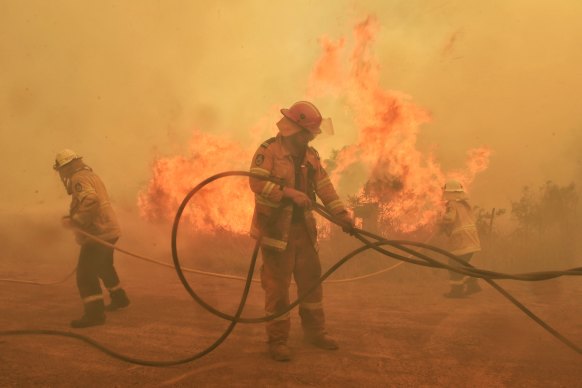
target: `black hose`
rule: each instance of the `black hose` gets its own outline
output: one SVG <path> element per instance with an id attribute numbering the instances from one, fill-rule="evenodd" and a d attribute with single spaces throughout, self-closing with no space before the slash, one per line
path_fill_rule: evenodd
<path id="1" fill-rule="evenodd" d="M 23 330 L 1 331 L 0 335 L 32 335 L 30 334 L 61 336 L 73 338 L 80 340 L 114 358 L 134 364 L 146 366 L 162 367 L 178 365 L 187 363 L 202 357 L 208 354 L 218 347 L 231 333 L 236 325 L 245 305 L 249 293 L 260 245 L 260 240 L 257 240 L 252 257 L 245 285 L 241 299 L 233 320 L 230 323 L 227 328 L 217 340 L 205 349 L 197 353 L 182 359 L 172 360 L 146 360 L 132 357 L 113 351 L 100 343 L 86 336 L 74 333 L 54 330 Z"/>
<path id="2" fill-rule="evenodd" d="M 284 310 L 272 315 L 255 318 L 245 318 L 241 317 L 249 293 L 260 245 L 261 238 L 256 242 L 240 303 L 234 315 L 230 315 L 218 310 L 206 302 L 193 290 L 185 277 L 180 264 L 177 247 L 177 236 L 180 220 L 184 210 L 192 197 L 202 188 L 213 181 L 230 176 L 244 176 L 281 183 L 279 179 L 257 175 L 244 171 L 228 171 L 211 176 L 200 183 L 187 194 L 178 209 L 173 222 L 171 247 L 174 266 L 181 283 L 193 299 L 209 312 L 230 322 L 229 326 L 217 340 L 204 350 L 183 359 L 164 361 L 145 360 L 127 356 L 114 351 L 86 336 L 70 332 L 51 330 L 22 330 L 0 331 L 0 336 L 19 335 L 46 335 L 63 336 L 78 339 L 114 358 L 134 364 L 161 367 L 187 363 L 202 357 L 214 350 L 229 336 L 237 323 L 254 323 L 270 321 L 285 314 L 295 307 L 336 270 L 352 258 L 368 249 L 373 249 L 385 255 L 414 264 L 429 267 L 445 269 L 465 275 L 482 278 L 505 297 L 556 338 L 579 354 L 582 354 L 582 350 L 534 314 L 504 289 L 495 283 L 492 279 L 510 279 L 526 281 L 538 281 L 563 276 L 582 276 L 582 268 L 575 268 L 564 271 L 550 271 L 512 275 L 478 269 L 464 262 L 445 250 L 426 244 L 410 241 L 392 241 L 358 228 L 353 229 L 354 236 L 365 244 L 346 255 L 321 276 L 320 280 Z M 444 264 L 406 246 L 412 246 L 432 251 L 445 256 L 463 265 L 463 267 L 457 267 Z M 319 204 L 315 204 L 315 211 L 335 224 L 341 224 Z M 383 248 L 384 244 L 417 257 L 412 258 L 395 253 Z M 364 236 L 372 237 L 376 242 L 368 240 Z"/>
<path id="3" fill-rule="evenodd" d="M 510 275 L 489 271 L 479 270 L 475 272 L 482 274 L 479 277 L 485 281 L 533 320 L 552 335 L 564 344 L 582 356 L 582 349 L 569 340 L 556 330 L 536 315 L 508 292 L 491 279 L 483 275 L 483 273 L 492 274 L 495 278 L 536 281 L 544 280 L 566 275 L 581 275 L 579 267 L 568 271 L 555 271 L 543 272 L 521 275 Z M 432 246 L 426 244 L 408 241 L 389 241 L 380 236 L 354 228 L 354 233 L 358 239 L 366 244 L 366 246 L 376 250 L 381 253 L 394 257 L 399 256 L 380 248 L 381 243 L 387 244 L 410 253 L 417 252 L 407 249 L 402 245 L 410 245 L 417 246 L 437 252 L 450 258 L 456 262 L 471 269 L 476 269 L 472 265 L 460 259 L 456 256 L 445 250 Z M 431 258 L 420 254 L 416 255 L 422 257 L 429 262 L 431 267 L 447 268 L 461 274 L 457 267 L 446 266 Z M 317 205 L 316 211 L 323 216 L 333 222 L 333 217 L 320 205 Z M 358 235 L 360 233 L 368 235 L 377 239 L 377 243 L 372 244 L 364 238 Z"/>

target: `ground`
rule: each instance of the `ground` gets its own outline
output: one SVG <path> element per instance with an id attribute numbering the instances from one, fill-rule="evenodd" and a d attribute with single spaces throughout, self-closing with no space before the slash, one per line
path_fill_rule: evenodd
<path id="1" fill-rule="evenodd" d="M 341 346 L 337 351 L 319 350 L 303 342 L 297 312 L 293 312 L 290 344 L 293 350 L 293 360 L 284 364 L 270 360 L 266 350 L 263 324 L 240 324 L 222 345 L 205 357 L 183 365 L 162 368 L 140 366 L 115 359 L 75 339 L 41 335 L 0 337 L 0 387 L 40 386 L 90 387 L 97 386 L 120 387 L 134 386 L 273 387 L 385 387 L 575 387 L 582 381 L 582 357 L 555 339 L 490 287 L 483 285 L 483 292 L 466 299 L 446 299 L 441 294 L 447 290 L 446 273 L 405 264 L 392 271 L 370 279 L 338 284 L 326 284 L 324 288 L 328 329 Z M 73 278 L 52 287 L 0 282 L 0 330 L 29 329 L 47 329 L 69 331 L 85 335 L 116 351 L 132 357 L 153 360 L 181 359 L 202 350 L 220 336 L 227 323 L 211 315 L 196 304 L 183 289 L 172 270 L 130 258 L 118 253 L 116 257 L 117 268 L 132 302 L 126 310 L 107 314 L 107 325 L 85 329 L 69 329 L 68 320 L 79 317 L 81 308 Z M 578 278 L 563 278 L 544 282 L 526 283 L 503 281 L 499 283 L 578 346 L 582 346 L 582 314 L 579 303 L 582 286 Z M 48 261 L 49 245 L 42 261 L 36 255 L 15 259 L 16 250 L 7 250 L 0 266 L 0 278 L 50 280 L 65 276 L 75 265 L 75 254 Z M 242 282 L 190 274 L 191 286 L 210 303 L 232 314 L 240 297 Z M 255 282 L 244 316 L 259 316 L 262 312 L 262 289 Z M 242 252 L 237 260 L 242 268 L 249 259 Z M 139 245 L 127 239 L 125 244 L 139 251 Z M 349 274 L 348 269 L 336 277 Z"/>

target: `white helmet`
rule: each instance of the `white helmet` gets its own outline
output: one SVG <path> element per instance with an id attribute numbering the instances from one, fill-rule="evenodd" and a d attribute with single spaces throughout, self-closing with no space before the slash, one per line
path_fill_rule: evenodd
<path id="1" fill-rule="evenodd" d="M 464 190 L 463 186 L 459 181 L 455 180 L 450 180 L 445 183 L 443 190 L 445 192 L 464 192 Z"/>
<path id="2" fill-rule="evenodd" d="M 55 158 L 55 162 L 53 166 L 54 169 L 57 170 L 76 159 L 80 159 L 82 157 L 75 152 L 69 149 L 64 149 L 58 153 L 57 154 Z"/>
<path id="3" fill-rule="evenodd" d="M 449 180 L 443 187 L 443 199 L 447 201 L 457 201 L 468 200 L 468 197 L 462 185 L 459 181 L 455 180 Z"/>

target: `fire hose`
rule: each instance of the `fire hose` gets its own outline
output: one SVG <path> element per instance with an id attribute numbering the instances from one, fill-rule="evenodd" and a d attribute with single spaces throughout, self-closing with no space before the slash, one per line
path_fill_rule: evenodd
<path id="1" fill-rule="evenodd" d="M 18 330 L 0 331 L 0 336 L 29 335 L 42 335 L 63 336 L 78 339 L 117 359 L 139 365 L 160 367 L 184 364 L 200 358 L 210 353 L 226 340 L 238 323 L 255 323 L 271 321 L 289 312 L 298 305 L 322 282 L 349 260 L 368 249 L 372 249 L 389 257 L 421 266 L 444 269 L 477 278 L 481 278 L 554 337 L 582 356 L 582 349 L 569 340 L 548 324 L 538 317 L 508 292 L 496 283 L 493 279 L 508 279 L 524 281 L 540 281 L 565 276 L 582 276 L 582 267 L 561 271 L 550 271 L 516 274 L 508 274 L 480 269 L 464 262 L 450 252 L 428 244 L 402 240 L 388 240 L 383 237 L 358 228 L 353 228 L 353 236 L 364 244 L 339 260 L 322 275 L 318 283 L 301 295 L 284 310 L 268 316 L 249 318 L 241 316 L 248 297 L 262 238 L 257 239 L 251 258 L 241 299 L 234 315 L 227 314 L 215 308 L 203 300 L 191 287 L 185 276 L 179 260 L 177 245 L 177 234 L 182 214 L 192 197 L 205 186 L 216 180 L 232 176 L 244 176 L 281 183 L 277 178 L 260 176 L 244 171 L 226 171 L 212 176 L 202 181 L 186 195 L 176 213 L 173 224 L 171 244 L 174 267 L 182 284 L 191 297 L 209 312 L 230 322 L 228 326 L 221 336 L 205 349 L 185 358 L 173 360 L 146 360 L 128 356 L 112 350 L 89 337 L 70 332 L 54 330 Z M 415 247 L 444 256 L 460 264 L 456 266 L 445 264 L 409 247 Z M 315 203 L 314 210 L 323 217 L 336 224 L 341 225 L 322 205 Z M 407 252 L 407 257 L 396 252 Z"/>
<path id="2" fill-rule="evenodd" d="M 168 268 L 175 269 L 174 265 L 142 255 L 130 251 L 97 237 L 78 228 L 74 228 L 75 231 L 104 246 L 114 249 L 131 257 Z M 392 270 L 405 263 L 400 261 L 395 264 L 377 271 L 354 277 L 339 279 L 327 279 L 326 283 L 344 283 L 373 277 Z M 70 273 L 60 280 L 49 282 L 45 282 L 8 278 L 0 278 L 0 282 L 6 282 L 45 286 L 50 286 L 63 283 L 74 275 L 76 271 L 76 266 Z M 205 276 L 235 280 L 246 281 L 246 277 L 206 271 L 185 267 L 181 267 L 183 272 L 192 273 Z M 260 280 L 253 278 L 251 282 L 260 282 Z"/>
<path id="3" fill-rule="evenodd" d="M 63 278 L 59 280 L 50 282 L 43 282 L 27 280 L 16 279 L 6 278 L 0 278 L 0 282 L 8 282 L 34 285 L 49 286 L 55 285 L 63 283 L 75 274 L 77 268 L 75 267 L 70 273 Z"/>

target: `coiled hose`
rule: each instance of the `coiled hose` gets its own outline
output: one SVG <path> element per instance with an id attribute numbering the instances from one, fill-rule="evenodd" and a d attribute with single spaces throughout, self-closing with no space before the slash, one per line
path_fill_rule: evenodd
<path id="1" fill-rule="evenodd" d="M 582 356 L 582 350 L 534 314 L 504 289 L 495 283 L 492 279 L 509 279 L 525 281 L 539 281 L 564 276 L 582 276 L 582 267 L 563 271 L 551 271 L 520 274 L 507 274 L 479 269 L 464 262 L 445 250 L 427 244 L 402 240 L 393 241 L 358 228 L 353 228 L 353 236 L 365 244 L 346 255 L 332 266 L 321 277 L 318 283 L 321 283 L 340 267 L 355 256 L 371 248 L 387 256 L 403 261 L 422 266 L 445 269 L 465 275 L 483 279 L 532 319 L 561 342 Z M 192 288 L 186 278 L 180 263 L 177 247 L 177 235 L 181 217 L 188 203 L 195 194 L 211 182 L 230 176 L 243 176 L 280 183 L 277 178 L 260 176 L 244 171 L 227 171 L 212 176 L 202 181 L 186 195 L 176 213 L 172 228 L 171 250 L 174 267 L 183 286 L 194 300 L 211 313 L 230 322 L 224 333 L 205 349 L 185 358 L 173 360 L 144 360 L 121 354 L 110 349 L 89 337 L 70 332 L 54 330 L 20 330 L 0 331 L 0 336 L 29 335 L 48 335 L 69 337 L 80 340 L 114 358 L 138 365 L 162 367 L 187 363 L 207 355 L 219 346 L 230 334 L 238 323 L 253 323 L 266 322 L 277 318 L 293 309 L 316 288 L 317 284 L 289 305 L 287 309 L 271 315 L 260 317 L 244 318 L 242 314 L 251 285 L 262 238 L 257 239 L 251 259 L 241 299 L 234 315 L 227 314 L 215 308 L 202 299 Z M 459 263 L 462 267 L 450 266 L 408 247 L 421 248 L 447 257 Z M 314 211 L 335 224 L 341 224 L 322 206 L 314 203 Z M 389 250 L 385 246 L 392 247 L 409 255 L 405 256 Z M 371 242 L 367 237 L 376 240 Z"/>

